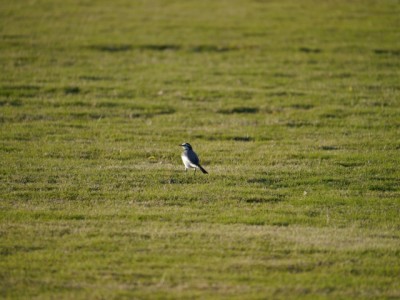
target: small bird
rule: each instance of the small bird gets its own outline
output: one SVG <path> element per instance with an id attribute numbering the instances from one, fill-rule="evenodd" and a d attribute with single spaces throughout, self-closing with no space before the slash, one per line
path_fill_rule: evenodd
<path id="1" fill-rule="evenodd" d="M 188 143 L 184 143 L 180 145 L 184 148 L 184 150 L 181 155 L 182 160 L 185 166 L 185 171 L 190 168 L 194 168 L 196 173 L 196 169 L 200 169 L 204 174 L 208 174 L 208 172 L 200 165 L 198 156 L 196 154 L 193 150 L 191 145 Z"/>

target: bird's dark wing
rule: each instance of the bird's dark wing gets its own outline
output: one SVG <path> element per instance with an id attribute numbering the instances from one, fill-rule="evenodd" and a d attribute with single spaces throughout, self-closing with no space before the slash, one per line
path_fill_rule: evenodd
<path id="1" fill-rule="evenodd" d="M 187 151 L 187 156 L 191 163 L 195 164 L 196 165 L 200 164 L 199 163 L 199 159 L 194 151 Z"/>

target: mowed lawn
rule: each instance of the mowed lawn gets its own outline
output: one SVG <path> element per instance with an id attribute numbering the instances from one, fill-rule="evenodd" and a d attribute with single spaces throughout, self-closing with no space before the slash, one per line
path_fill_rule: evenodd
<path id="1" fill-rule="evenodd" d="M 82 1 L 21 0 L 0 2 L 0 298 L 9 299 L 399 299 L 400 292 L 400 2 L 395 0 L 364 1 L 270 0 L 110 0 Z M 209 174 L 184 172 L 179 144 L 190 142 Z"/>

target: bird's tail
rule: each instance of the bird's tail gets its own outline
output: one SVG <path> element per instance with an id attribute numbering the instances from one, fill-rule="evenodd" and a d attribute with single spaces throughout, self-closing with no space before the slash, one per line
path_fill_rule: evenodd
<path id="1" fill-rule="evenodd" d="M 203 172 L 201 173 L 208 174 L 208 172 L 200 165 L 198 165 L 199 169 Z"/>

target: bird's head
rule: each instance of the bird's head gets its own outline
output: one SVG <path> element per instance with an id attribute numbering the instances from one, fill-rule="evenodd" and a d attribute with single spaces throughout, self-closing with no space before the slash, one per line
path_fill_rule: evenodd
<path id="1" fill-rule="evenodd" d="M 186 150 L 191 150 L 192 148 L 192 146 L 188 143 L 184 143 L 180 145 L 182 147 Z"/>

